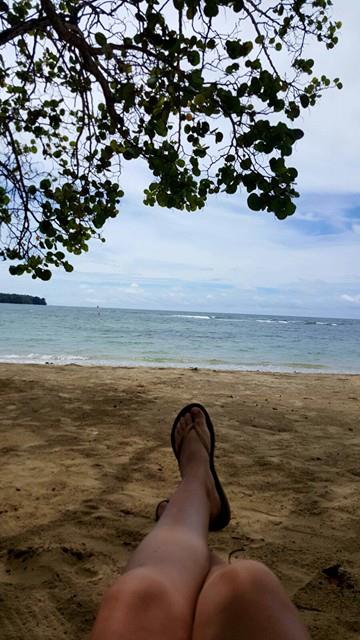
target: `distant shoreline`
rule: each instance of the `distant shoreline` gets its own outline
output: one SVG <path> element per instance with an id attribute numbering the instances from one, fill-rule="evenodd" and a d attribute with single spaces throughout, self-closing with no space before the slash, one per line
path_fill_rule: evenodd
<path id="1" fill-rule="evenodd" d="M 45 298 L 41 298 L 37 296 L 33 296 L 20 294 L 16 294 L 0 293 L 0 303 L 9 304 L 26 304 L 46 306 L 47 304 Z"/>

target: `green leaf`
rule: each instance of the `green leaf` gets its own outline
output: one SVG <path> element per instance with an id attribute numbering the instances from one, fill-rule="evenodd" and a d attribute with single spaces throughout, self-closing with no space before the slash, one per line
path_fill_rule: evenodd
<path id="1" fill-rule="evenodd" d="M 210 1 L 208 0 L 205 5 L 204 9 L 204 13 L 208 18 L 214 17 L 218 15 L 219 11 L 217 4 L 214 0 Z"/>
<path id="2" fill-rule="evenodd" d="M 247 200 L 248 207 L 252 210 L 255 211 L 260 211 L 263 207 L 262 208 L 262 203 L 260 198 L 257 194 L 253 193 L 251 194 L 250 194 Z"/>
<path id="3" fill-rule="evenodd" d="M 101 32 L 97 32 L 95 35 L 95 39 L 97 44 L 102 47 L 106 46 L 107 44 L 107 39 L 105 35 Z"/>
<path id="4" fill-rule="evenodd" d="M 233 182 L 226 186 L 225 192 L 229 194 L 235 194 L 237 190 L 238 186 L 236 182 Z"/>
<path id="5" fill-rule="evenodd" d="M 233 3 L 233 8 L 234 12 L 240 12 L 244 7 L 244 0 L 234 0 Z"/>
<path id="6" fill-rule="evenodd" d="M 156 200 L 157 198 L 157 203 L 162 207 L 167 207 L 168 205 L 168 198 L 167 194 L 161 191 L 157 193 Z"/>
<path id="7" fill-rule="evenodd" d="M 157 120 L 156 122 L 155 120 L 154 126 L 155 132 L 160 136 L 165 137 L 167 134 L 167 127 L 163 120 Z"/>
<path id="8" fill-rule="evenodd" d="M 249 170 L 251 168 L 252 164 L 251 159 L 249 158 L 244 158 L 240 163 L 241 168 L 245 170 Z"/>
<path id="9" fill-rule="evenodd" d="M 223 137 L 224 137 L 222 132 L 218 131 L 217 131 L 215 135 L 215 141 L 216 143 L 220 143 L 223 139 Z"/>
<path id="10" fill-rule="evenodd" d="M 251 52 L 253 48 L 253 44 L 251 41 L 243 42 L 236 40 L 227 40 L 225 44 L 226 48 L 228 54 L 231 59 L 236 59 L 240 57 L 246 57 Z"/>
<path id="11" fill-rule="evenodd" d="M 274 174 L 279 174 L 283 173 L 285 169 L 284 165 L 284 161 L 283 158 L 276 158 L 274 157 L 270 159 L 269 164 L 271 169 Z"/>
<path id="12" fill-rule="evenodd" d="M 192 66 L 196 66 L 200 64 L 200 55 L 198 51 L 189 51 L 187 54 L 187 58 L 189 62 Z"/>
<path id="13" fill-rule="evenodd" d="M 310 102 L 309 97 L 305 94 L 301 94 L 300 99 L 301 104 L 303 108 L 307 108 L 308 107 Z"/>
<path id="14" fill-rule="evenodd" d="M 204 80 L 203 79 L 201 69 L 197 69 L 188 74 L 188 80 L 190 85 L 196 89 L 201 89 L 203 85 Z"/>
<path id="15" fill-rule="evenodd" d="M 22 265 L 11 265 L 9 268 L 9 273 L 12 275 L 22 275 L 24 272 L 25 271 L 25 267 Z"/>
<path id="16" fill-rule="evenodd" d="M 47 281 L 51 279 L 52 275 L 51 271 L 48 269 L 44 269 L 40 267 L 36 267 L 34 270 L 34 274 L 40 279 L 44 281 Z"/>
<path id="17" fill-rule="evenodd" d="M 304 137 L 304 132 L 300 129 L 292 129 L 291 131 L 293 139 L 297 141 Z"/>
<path id="18" fill-rule="evenodd" d="M 50 179 L 45 178 L 47 179 L 43 179 L 40 181 L 40 185 L 39 185 L 42 190 L 46 190 L 51 188 L 51 183 Z"/>
<path id="19" fill-rule="evenodd" d="M 50 237 L 54 237 L 56 234 L 55 230 L 51 222 L 50 221 L 45 219 L 46 220 L 42 220 L 39 224 L 39 232 L 43 234 Z"/>
<path id="20" fill-rule="evenodd" d="M 295 213 L 296 209 L 296 205 L 291 201 L 289 201 L 285 207 L 285 212 L 287 216 L 293 215 Z"/>

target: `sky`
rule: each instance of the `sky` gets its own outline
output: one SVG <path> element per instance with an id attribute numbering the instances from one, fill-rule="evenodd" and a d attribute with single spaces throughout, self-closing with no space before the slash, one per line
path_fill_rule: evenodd
<path id="1" fill-rule="evenodd" d="M 107 243 L 91 241 L 89 253 L 72 259 L 75 270 L 70 275 L 58 269 L 49 282 L 34 281 L 28 276 L 15 277 L 8 274 L 8 264 L 0 263 L 0 292 L 35 294 L 46 298 L 48 304 L 61 305 L 158 309 L 360 318 L 360 75 L 356 70 L 356 60 L 360 60 L 360 40 L 357 33 L 360 20 L 360 2 L 356 0 L 334 0 L 334 16 L 343 22 L 339 45 L 331 52 L 309 46 L 308 54 L 316 60 L 318 70 L 331 78 L 340 77 L 344 85 L 342 92 L 335 89 L 325 95 L 315 108 L 307 111 L 298 124 L 305 131 L 305 137 L 297 143 L 292 164 L 299 170 L 298 189 L 301 194 L 295 215 L 282 222 L 270 214 L 249 212 L 244 195 L 216 195 L 201 212 L 191 214 L 143 206 L 141 193 L 150 176 L 142 164 L 127 163 L 122 179 L 127 195 L 123 200 L 118 218 L 107 223 L 103 231 Z"/>

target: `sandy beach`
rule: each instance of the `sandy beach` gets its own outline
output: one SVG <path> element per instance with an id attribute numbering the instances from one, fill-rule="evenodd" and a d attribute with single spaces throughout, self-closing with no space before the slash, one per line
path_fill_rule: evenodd
<path id="1" fill-rule="evenodd" d="M 177 411 L 189 401 L 199 401 L 207 406 L 217 430 L 217 467 L 232 504 L 233 518 L 227 530 L 210 536 L 210 544 L 224 559 L 253 558 L 266 562 L 283 581 L 315 640 L 353 640 L 360 638 L 360 376 L 223 372 L 197 370 L 18 365 L 1 365 L 0 370 L 0 619 L 1 640 L 57 640 L 87 637 L 103 590 L 123 568 L 132 550 L 152 527 L 156 502 L 170 494 L 180 477 L 169 443 L 170 428 Z"/>

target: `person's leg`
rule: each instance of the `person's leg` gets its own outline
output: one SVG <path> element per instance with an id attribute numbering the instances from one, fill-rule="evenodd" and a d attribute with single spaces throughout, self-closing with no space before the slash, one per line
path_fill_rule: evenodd
<path id="1" fill-rule="evenodd" d="M 299 617 L 298 612 L 288 597 L 279 581 L 266 566 L 258 562 L 247 560 L 236 561 L 229 565 L 211 550 L 210 555 L 210 568 L 197 600 L 192 640 L 309 640 L 309 635 Z M 160 518 L 168 506 L 164 500 L 159 509 Z"/>
<path id="2" fill-rule="evenodd" d="M 280 582 L 264 564 L 249 560 L 241 560 L 228 565 L 212 553 L 211 567 L 198 599 L 195 615 L 192 640 L 309 640 L 310 637 L 302 622 L 296 609 L 285 592 Z"/>
<path id="3" fill-rule="evenodd" d="M 179 486 L 157 524 L 132 555 L 125 572 L 105 594 L 91 636 L 91 640 L 190 640 L 197 597 L 210 567 L 209 552 L 207 541 L 209 521 L 218 511 L 220 506 L 209 464 L 209 457 L 195 430 L 189 428 L 194 420 L 206 443 L 209 437 L 203 414 L 195 409 L 180 420 L 176 433 L 177 443 L 182 441 L 179 464 L 182 478 Z"/>

